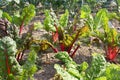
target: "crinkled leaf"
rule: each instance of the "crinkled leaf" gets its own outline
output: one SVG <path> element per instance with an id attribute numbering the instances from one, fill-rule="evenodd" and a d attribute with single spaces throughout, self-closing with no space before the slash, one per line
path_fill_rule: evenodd
<path id="1" fill-rule="evenodd" d="M 63 79 L 64 80 L 80 80 L 71 75 L 61 67 L 57 64 L 55 64 L 54 67 L 57 71 L 57 73 L 61 75 Z"/>
<path id="2" fill-rule="evenodd" d="M 34 30 L 41 29 L 43 28 L 43 26 L 41 22 L 35 22 L 34 25 Z"/>
<path id="3" fill-rule="evenodd" d="M 87 5 L 83 5 L 81 8 L 81 13 L 80 18 L 87 18 L 91 12 L 91 10 L 89 6 Z"/>
<path id="4" fill-rule="evenodd" d="M 111 30 L 110 29 L 108 24 L 109 20 L 108 16 L 107 11 L 108 10 L 104 9 L 102 15 L 103 13 L 103 17 L 102 21 L 103 25 L 103 30 L 104 28 L 105 33 L 107 33 Z"/>
<path id="5" fill-rule="evenodd" d="M 77 66 L 77 68 L 79 71 L 80 72 L 85 71 L 88 67 L 88 63 L 87 62 L 83 62 L 83 63 Z"/>
<path id="6" fill-rule="evenodd" d="M 66 52 L 58 52 L 55 56 L 55 57 L 65 63 L 72 62 L 73 62 L 72 58 L 70 58 L 69 54 Z"/>
<path id="7" fill-rule="evenodd" d="M 22 70 L 21 66 L 20 66 L 15 57 L 16 51 L 16 45 L 15 41 L 11 38 L 7 36 L 5 38 L 4 36 L 1 40 L 0 38 L 0 62 L 1 60 L 0 67 L 0 75 L 1 75 L 3 79 L 7 80 L 11 77 L 8 75 L 8 73 L 14 75 L 14 78 L 19 75 L 21 74 Z"/>
<path id="8" fill-rule="evenodd" d="M 35 15 L 36 14 L 35 10 L 35 6 L 31 4 L 29 5 L 22 10 L 22 13 L 20 17 L 22 21 L 24 21 L 25 24 L 27 24 L 31 21 L 29 20 L 33 20 L 32 19 Z"/>
<path id="9" fill-rule="evenodd" d="M 13 23 L 18 26 L 20 26 L 22 21 L 20 18 L 21 17 L 15 16 L 13 16 L 12 19 L 12 23 Z"/>
<path id="10" fill-rule="evenodd" d="M 120 65 L 112 64 L 108 64 L 107 68 L 106 69 L 106 76 L 108 80 L 120 80 L 120 75 L 119 77 L 120 71 Z"/>
<path id="11" fill-rule="evenodd" d="M 105 9 L 102 9 L 98 11 L 95 17 L 94 22 L 94 29 L 99 29 L 102 25 L 102 17 L 103 19 Z"/>
<path id="12" fill-rule="evenodd" d="M 61 27 L 66 27 L 68 23 L 69 15 L 69 13 L 67 9 L 64 14 L 63 13 L 59 20 L 59 23 Z"/>
<path id="13" fill-rule="evenodd" d="M 22 75 L 20 78 L 20 80 L 28 80 L 30 77 L 30 80 L 33 80 L 33 77 L 36 71 L 37 71 L 37 67 L 35 63 L 37 58 L 37 55 L 33 48 L 31 48 L 31 52 L 29 53 L 28 58 L 24 65 L 23 66 L 23 71 L 21 75 Z"/>
<path id="14" fill-rule="evenodd" d="M 7 19 L 8 21 L 12 22 L 12 18 L 8 13 L 4 12 L 3 12 L 2 17 Z"/>
<path id="15" fill-rule="evenodd" d="M 82 76 L 76 68 L 68 68 L 66 71 L 73 76 L 79 79 L 83 77 Z"/>
<path id="16" fill-rule="evenodd" d="M 34 5 L 31 4 L 29 5 L 24 8 L 23 9 L 20 15 L 20 12 L 16 13 L 12 18 L 12 23 L 17 24 L 15 25 L 21 26 L 21 24 L 27 25 L 32 19 L 35 15 L 36 14 Z"/>
<path id="17" fill-rule="evenodd" d="M 101 77 L 101 74 L 102 76 L 106 69 L 106 61 L 104 57 L 105 56 L 99 55 L 101 54 L 94 53 L 93 56 L 91 64 L 90 69 L 88 69 L 86 73 L 86 78 L 87 76 L 88 80 L 93 80 L 97 77 Z"/>
<path id="18" fill-rule="evenodd" d="M 47 10 L 45 12 L 46 19 L 45 17 L 44 24 L 44 29 L 47 31 L 56 31 L 55 27 L 54 26 L 54 19 L 53 21 L 51 14 L 50 16 L 50 12 L 51 11 Z"/>

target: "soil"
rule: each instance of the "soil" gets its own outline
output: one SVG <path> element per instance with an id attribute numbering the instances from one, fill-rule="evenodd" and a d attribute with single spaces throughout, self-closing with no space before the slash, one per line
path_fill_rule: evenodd
<path id="1" fill-rule="evenodd" d="M 54 58 L 54 55 L 57 53 L 47 52 L 48 51 L 44 52 L 38 53 L 38 63 L 37 63 L 39 66 L 39 68 L 37 72 L 35 73 L 34 78 L 36 80 L 53 80 L 53 78 L 56 72 L 54 68 L 54 64 L 58 64 L 62 63 L 58 60 Z M 105 52 L 101 49 L 96 48 L 98 47 L 93 47 L 81 46 L 76 53 L 76 54 L 73 59 L 75 62 L 79 64 L 85 61 L 89 63 L 91 62 L 91 54 L 95 52 L 96 53 L 97 53 L 101 54 Z M 40 39 L 42 35 L 46 34 L 47 32 L 43 30 L 40 30 L 33 32 L 33 36 L 36 38 L 39 38 Z M 36 16 L 33 20 L 32 22 L 43 22 L 43 21 L 45 17 L 44 18 L 43 14 L 40 14 L 40 16 Z M 28 27 L 26 27 L 25 29 L 26 31 Z M 117 24 L 117 28 L 119 27 Z M 32 24 L 31 22 L 30 26 Z M 118 21 L 117 23 L 119 24 Z"/>

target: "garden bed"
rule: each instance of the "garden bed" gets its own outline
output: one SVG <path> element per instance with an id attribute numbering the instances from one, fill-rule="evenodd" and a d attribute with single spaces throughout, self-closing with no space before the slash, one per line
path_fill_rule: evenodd
<path id="1" fill-rule="evenodd" d="M 12 1 L 2 1 L 7 5 L 3 5 L 2 10 L 0 10 L 0 68 L 0 80 L 58 80 L 120 80 L 120 75 L 119 77 L 120 69 L 120 25 L 119 20 L 120 22 L 120 16 L 118 12 L 112 11 L 108 9 L 104 9 L 102 8 L 104 1 L 99 5 L 98 2 L 92 2 L 87 1 L 87 4 L 83 4 L 84 2 L 83 0 L 79 6 L 74 5 L 79 3 L 79 0 L 76 0 L 67 2 L 65 1 L 66 4 L 71 4 L 67 6 L 67 5 L 63 4 L 61 5 L 62 1 L 57 3 L 61 3 L 55 7 L 54 7 L 57 1 L 50 1 L 51 3 L 44 1 L 39 2 L 39 0 L 37 2 L 29 0 L 25 1 L 14 0 Z M 11 10 L 14 8 L 10 5 L 14 5 L 18 10 Z M 97 11 L 93 12 L 92 8 L 97 9 Z M 10 11 L 7 6 L 11 6 Z M 119 5 L 116 1 L 116 5 L 119 6 Z M 68 10 L 67 7 L 72 7 Z M 23 4 L 22 6 L 17 4 Z M 37 9 L 40 7 L 41 10 Z M 93 3 L 94 6 L 90 4 Z M 113 3 L 115 2 L 109 1 Z M 32 3 L 34 4 L 27 4 Z"/>

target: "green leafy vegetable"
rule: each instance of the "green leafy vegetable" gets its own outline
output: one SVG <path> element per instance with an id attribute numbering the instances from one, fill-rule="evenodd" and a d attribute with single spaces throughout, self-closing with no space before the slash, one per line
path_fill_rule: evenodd
<path id="1" fill-rule="evenodd" d="M 68 23 L 69 15 L 69 13 L 67 9 L 64 14 L 60 17 L 59 22 L 59 23 L 61 27 L 66 27 Z"/>
<path id="2" fill-rule="evenodd" d="M 69 56 L 67 52 L 57 52 L 59 53 L 54 56 L 66 64 L 63 64 L 63 67 L 59 66 L 61 65 L 55 64 L 54 68 L 57 70 L 57 74 L 59 74 L 63 79 L 64 80 L 70 79 L 68 78 L 71 77 L 71 79 L 69 80 L 72 80 L 73 76 L 74 77 L 78 80 L 119 80 L 120 78 L 119 76 L 120 72 L 120 65 L 112 64 L 111 64 L 107 62 L 106 61 L 103 55 L 97 53 L 93 53 L 92 58 L 91 64 L 90 64 L 88 68 L 88 63 L 86 62 L 81 63 L 83 64 L 76 64 Z"/>
<path id="3" fill-rule="evenodd" d="M 46 19 L 45 17 L 44 24 L 44 29 L 47 31 L 56 31 L 55 27 L 54 26 L 54 19 L 53 21 L 51 14 L 50 16 L 50 12 L 51 11 L 47 10 L 45 12 Z"/>
<path id="4" fill-rule="evenodd" d="M 3 12 L 2 17 L 7 19 L 8 21 L 12 22 L 12 18 L 8 13 L 4 12 Z"/>
<path id="5" fill-rule="evenodd" d="M 34 26 L 34 30 L 37 30 L 43 28 L 43 26 L 41 22 L 35 22 L 33 26 Z"/>
<path id="6" fill-rule="evenodd" d="M 66 71 L 58 65 L 56 63 L 54 67 L 56 69 L 58 74 L 60 74 L 63 79 L 64 80 L 69 80 L 67 79 L 72 80 L 79 80 L 73 76 L 72 76 Z"/>
<path id="7" fill-rule="evenodd" d="M 24 65 L 22 66 L 23 68 L 22 77 L 21 75 L 20 80 L 28 80 L 29 79 L 34 80 L 33 75 L 34 77 L 35 72 L 37 71 L 37 67 L 35 63 L 36 63 L 37 54 L 36 53 L 34 49 L 35 48 L 31 49 L 32 50 L 29 54 L 28 58 Z"/>
<path id="8" fill-rule="evenodd" d="M 14 39 L 10 39 L 12 38 L 5 36 L 7 37 L 2 37 L 4 38 L 0 39 L 0 62 L 1 60 L 0 67 L 0 75 L 2 78 L 3 79 L 9 79 L 9 75 L 11 75 L 11 74 L 15 76 L 21 75 L 19 74 L 22 72 L 22 68 L 21 67 L 17 61 L 15 57 L 16 51 L 16 45 L 15 41 L 12 40 Z"/>
<path id="9" fill-rule="evenodd" d="M 24 8 L 23 9 L 21 13 L 20 16 L 13 16 L 13 18 L 12 22 L 17 25 L 20 26 L 19 34 L 21 34 L 22 30 L 24 25 L 27 25 L 32 19 L 35 15 L 36 14 L 34 5 L 31 4 L 26 7 Z"/>
<path id="10" fill-rule="evenodd" d="M 72 59 L 67 52 L 58 52 L 58 54 L 55 55 L 56 58 L 60 59 L 63 62 L 65 63 L 65 70 L 63 69 L 66 72 L 68 73 L 66 75 L 64 74 L 64 76 L 62 75 L 63 71 L 60 72 L 60 71 L 58 71 L 59 69 L 57 69 L 57 67 L 54 68 L 56 69 L 58 74 L 60 74 L 64 78 L 64 77 L 68 77 L 68 74 L 69 76 L 74 77 L 76 78 L 76 80 L 78 80 L 81 79 L 82 80 L 84 75 L 83 73 L 83 71 L 87 69 L 88 65 L 87 63 L 84 62 L 84 63 L 82 63 L 82 65 L 77 64 Z M 64 79 L 64 80 L 67 80 L 67 79 Z M 71 78 L 70 80 L 72 80 Z M 56 66 L 56 65 L 55 65 Z M 59 66 L 60 67 L 60 66 Z"/>
<path id="11" fill-rule="evenodd" d="M 106 61 L 104 57 L 99 54 L 95 53 L 94 52 L 92 62 L 89 69 L 87 70 L 86 75 L 87 79 L 89 80 L 93 80 L 98 77 L 101 77 L 105 71 L 106 69 Z M 93 73 L 93 71 L 94 71 L 94 72 Z"/>

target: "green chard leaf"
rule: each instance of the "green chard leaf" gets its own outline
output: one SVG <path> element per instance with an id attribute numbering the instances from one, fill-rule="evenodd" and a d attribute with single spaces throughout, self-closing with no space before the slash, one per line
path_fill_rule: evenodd
<path id="1" fill-rule="evenodd" d="M 23 67 L 23 71 L 21 75 L 22 75 L 20 78 L 20 80 L 28 80 L 30 77 L 30 80 L 34 80 L 33 77 L 36 71 L 37 71 L 37 67 L 35 63 L 36 63 L 37 55 L 37 54 L 33 48 L 31 48 L 31 52 L 29 53 L 28 58 L 24 65 L 21 67 Z"/>
<path id="2" fill-rule="evenodd" d="M 33 18 L 34 17 L 36 13 L 35 10 L 35 6 L 31 4 L 29 5 L 24 8 L 23 9 L 20 15 L 19 12 L 15 14 L 12 18 L 12 23 L 17 24 L 15 25 L 21 26 L 21 24 L 27 25 Z"/>
<path id="3" fill-rule="evenodd" d="M 106 61 L 104 57 L 105 56 L 103 56 L 100 54 L 94 53 L 93 56 L 92 61 L 90 67 L 87 71 L 86 74 L 87 80 L 93 80 L 98 77 L 101 77 L 104 73 L 106 69 Z"/>
<path id="4" fill-rule="evenodd" d="M 34 30 L 42 29 L 43 27 L 42 23 L 40 22 L 35 22 L 33 26 L 34 26 Z"/>
<path id="5" fill-rule="evenodd" d="M 104 9 L 103 13 L 103 17 L 102 21 L 103 25 L 103 28 L 106 34 L 109 33 L 110 29 L 110 26 L 108 24 L 109 20 L 108 16 L 107 12 L 108 13 L 106 9 Z"/>
<path id="6" fill-rule="evenodd" d="M 104 76 L 105 77 L 101 77 L 94 79 L 97 80 L 106 80 L 108 79 Z"/>
<path id="7" fill-rule="evenodd" d="M 12 22 L 12 18 L 8 13 L 4 12 L 3 11 L 2 18 L 6 18 L 8 21 Z"/>
<path id="8" fill-rule="evenodd" d="M 100 28 L 102 25 L 102 19 L 104 15 L 105 9 L 102 9 L 98 11 L 95 17 L 94 22 L 94 28 L 95 30 Z"/>
<path id="9" fill-rule="evenodd" d="M 55 57 L 65 63 L 72 62 L 74 61 L 72 59 L 67 52 L 58 52 L 55 56 Z"/>
<path id="10" fill-rule="evenodd" d="M 73 61 L 70 60 L 67 55 L 68 55 L 67 52 L 60 52 L 59 55 L 60 53 L 59 57 L 57 53 L 57 57 L 58 57 L 60 58 L 57 58 L 65 62 L 64 67 L 59 66 L 61 65 L 55 64 L 54 68 L 56 69 L 58 74 L 62 76 L 61 77 L 64 79 L 62 80 L 66 80 L 70 78 L 70 80 L 72 79 L 74 80 L 78 79 L 76 80 L 120 80 L 120 75 L 119 77 L 120 71 L 120 65 L 113 64 L 106 62 L 106 61 L 103 55 L 96 53 L 94 53 L 92 54 L 93 58 L 92 56 L 92 61 L 89 68 L 88 65 L 86 62 L 84 62 L 81 64 L 77 64 Z M 65 60 L 65 54 L 67 57 Z M 66 59 L 67 59 L 69 60 L 66 61 Z M 64 60 L 62 60 L 63 58 Z M 60 54 L 61 53 L 63 54 Z"/>
<path id="11" fill-rule="evenodd" d="M 54 67 L 57 71 L 57 73 L 61 75 L 63 79 L 64 80 L 80 80 L 76 78 L 70 74 L 57 64 L 55 64 Z"/>
<path id="12" fill-rule="evenodd" d="M 69 15 L 69 13 L 67 9 L 64 14 L 62 14 L 59 20 L 59 23 L 61 27 L 66 27 L 68 23 Z"/>
<path id="13" fill-rule="evenodd" d="M 56 31 L 55 27 L 54 26 L 54 19 L 53 21 L 51 14 L 50 16 L 50 12 L 51 11 L 47 10 L 45 12 L 46 19 L 45 17 L 44 24 L 44 29 L 47 31 Z"/>
<path id="14" fill-rule="evenodd" d="M 120 71 L 120 65 L 112 64 L 108 64 L 106 70 L 105 76 L 107 77 L 107 80 L 120 80 L 120 75 L 119 77 Z"/>
<path id="15" fill-rule="evenodd" d="M 11 80 L 9 79 L 10 77 L 10 75 L 14 75 L 15 80 L 16 78 L 16 77 L 20 75 L 22 71 L 22 68 L 17 61 L 15 57 L 16 51 L 16 45 L 15 41 L 11 38 L 7 36 L 5 38 L 4 36 L 1 40 L 0 38 L 0 62 L 1 60 L 0 67 L 0 75 L 3 79 L 7 80 Z M 14 80 L 13 78 L 12 80 Z"/>
<path id="16" fill-rule="evenodd" d="M 22 13 L 20 17 L 22 21 L 24 21 L 25 24 L 27 24 L 31 21 L 29 20 L 33 20 L 32 19 L 35 15 L 36 14 L 35 10 L 35 6 L 31 4 L 29 5 L 22 10 Z"/>
<path id="17" fill-rule="evenodd" d="M 84 62 L 84 64 L 83 62 L 81 66 L 75 63 L 72 59 L 68 54 L 67 52 L 58 52 L 57 56 L 56 54 L 55 57 L 59 59 L 65 63 L 65 68 L 66 66 L 65 70 L 63 69 L 66 73 L 70 75 L 71 75 L 72 78 L 72 76 L 79 80 L 80 78 L 82 80 L 83 78 L 84 73 L 83 75 L 82 72 L 83 71 L 87 68 L 87 63 Z M 55 69 L 56 69 L 58 74 L 60 74 L 63 78 L 64 76 L 60 73 L 64 73 L 59 71 L 58 72 L 58 67 L 55 67 Z M 59 64 L 58 66 L 60 67 Z M 65 76 L 68 77 L 67 75 Z M 56 65 L 55 64 L 55 66 L 56 66 Z"/>
<path id="18" fill-rule="evenodd" d="M 81 8 L 81 13 L 80 18 L 86 18 L 90 15 L 91 11 L 90 7 L 87 5 L 83 5 Z"/>

